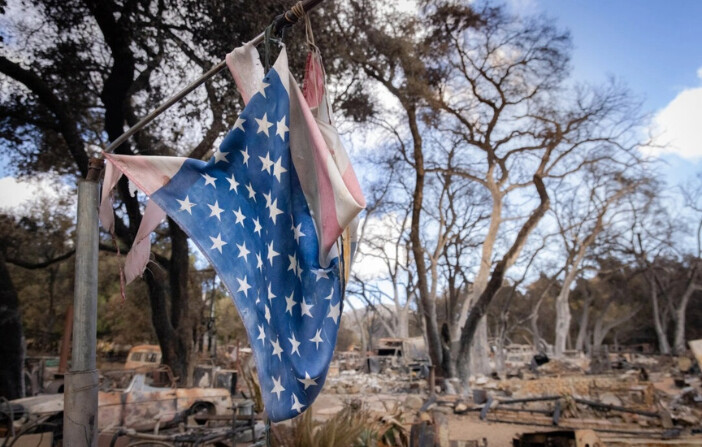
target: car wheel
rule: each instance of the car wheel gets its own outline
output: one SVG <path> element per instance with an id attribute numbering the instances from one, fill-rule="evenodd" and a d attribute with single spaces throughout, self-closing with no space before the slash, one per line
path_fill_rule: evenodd
<path id="1" fill-rule="evenodd" d="M 190 415 L 194 416 L 195 421 L 199 425 L 204 425 L 207 421 L 207 416 L 214 415 L 216 412 L 214 405 L 210 403 L 206 402 L 197 402 L 191 406 L 190 411 Z"/>

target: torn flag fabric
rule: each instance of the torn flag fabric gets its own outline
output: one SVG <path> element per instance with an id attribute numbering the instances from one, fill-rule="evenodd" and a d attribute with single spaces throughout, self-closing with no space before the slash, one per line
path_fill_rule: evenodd
<path id="1" fill-rule="evenodd" d="M 359 185 L 345 152 L 322 131 L 297 84 L 289 72 L 285 49 L 265 78 L 254 46 L 246 45 L 227 56 L 228 65 L 247 105 L 209 162 L 177 157 L 124 156 L 105 153 L 107 161 L 100 218 L 109 231 L 114 218 L 109 193 L 121 175 L 125 175 L 150 198 L 132 253 L 133 267 L 128 256 L 125 272 L 129 281 L 138 275 L 148 259 L 149 234 L 166 214 L 180 225 L 211 263 L 230 292 L 245 325 L 254 354 L 265 407 L 271 420 L 280 421 L 296 416 L 310 406 L 322 388 L 333 352 L 342 310 L 342 278 L 338 245 L 339 237 L 365 205 Z"/>

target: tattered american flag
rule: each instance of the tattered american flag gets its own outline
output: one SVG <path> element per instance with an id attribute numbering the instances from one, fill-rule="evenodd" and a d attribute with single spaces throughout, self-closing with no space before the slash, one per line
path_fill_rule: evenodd
<path id="1" fill-rule="evenodd" d="M 337 240 L 365 205 L 358 182 L 326 113 L 320 113 L 320 104 L 309 105 L 289 71 L 285 49 L 265 78 L 254 46 L 247 45 L 228 55 L 227 62 L 247 105 L 235 124 L 209 162 L 177 157 L 153 157 L 106 154 L 107 164 L 100 217 L 104 227 L 111 231 L 114 219 L 110 191 L 123 173 L 141 190 L 150 197 L 135 244 L 127 258 L 125 269 L 129 281 L 140 275 L 148 260 L 150 249 L 150 233 L 167 214 L 180 225 L 215 268 L 232 296 L 244 323 L 253 349 L 266 410 L 271 420 L 280 421 L 296 416 L 309 407 L 322 388 L 335 345 L 342 309 L 340 260 Z M 308 69 L 308 75 L 319 76 L 324 71 Z M 320 85 L 317 78 L 309 85 Z"/>

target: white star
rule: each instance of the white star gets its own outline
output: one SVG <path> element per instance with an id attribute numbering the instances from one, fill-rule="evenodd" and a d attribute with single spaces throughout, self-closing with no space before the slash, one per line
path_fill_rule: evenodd
<path id="1" fill-rule="evenodd" d="M 268 288 L 268 296 L 269 302 L 273 300 L 272 299 L 277 297 L 272 291 L 272 285 L 273 284 L 269 283 Z"/>
<path id="2" fill-rule="evenodd" d="M 323 342 L 323 340 L 321 337 L 321 329 L 318 329 L 314 337 L 308 340 L 315 343 L 316 345 L 317 351 L 318 349 L 319 343 Z"/>
<path id="3" fill-rule="evenodd" d="M 312 318 L 313 318 L 313 316 L 310 311 L 313 306 L 314 308 L 314 304 L 307 304 L 304 298 L 301 302 L 301 316 L 307 315 Z"/>
<path id="4" fill-rule="evenodd" d="M 277 121 L 276 131 L 276 135 L 279 135 L 284 142 L 285 140 L 285 133 L 289 131 L 289 128 L 286 126 L 285 121 L 285 117 L 284 115 L 278 123 Z"/>
<path id="5" fill-rule="evenodd" d="M 323 269 L 317 269 L 316 271 L 315 269 L 316 281 L 319 281 L 321 278 L 328 279 L 327 271 Z"/>
<path id="6" fill-rule="evenodd" d="M 304 389 L 306 390 L 309 386 L 317 386 L 316 379 L 312 379 L 309 375 L 307 371 L 305 373 L 305 379 L 300 379 L 298 378 L 297 380 L 305 385 Z"/>
<path id="7" fill-rule="evenodd" d="M 256 296 L 255 304 L 259 304 L 260 302 L 260 295 L 261 294 L 257 293 L 257 298 Z"/>
<path id="8" fill-rule="evenodd" d="M 230 186 L 229 191 L 234 190 L 238 195 L 238 191 L 237 189 L 239 185 L 239 184 L 236 180 L 234 174 L 232 174 L 231 177 L 226 179 L 230 184 Z"/>
<path id="9" fill-rule="evenodd" d="M 245 149 L 240 151 L 243 157 L 243 164 L 247 166 L 248 166 L 248 163 L 250 156 L 248 152 L 248 147 L 245 147 Z"/>
<path id="10" fill-rule="evenodd" d="M 270 378 L 274 381 L 274 386 L 270 393 L 276 393 L 278 398 L 279 401 L 280 399 L 280 393 L 286 389 L 281 385 L 281 378 L 280 376 L 277 380 L 273 377 Z"/>
<path id="11" fill-rule="evenodd" d="M 266 99 L 265 88 L 271 85 L 262 80 L 261 84 L 260 84 L 257 92 L 261 94 Z"/>
<path id="12" fill-rule="evenodd" d="M 265 334 L 264 327 L 263 325 L 258 325 L 259 334 L 257 338 L 257 340 L 262 340 L 262 341 L 265 345 L 265 338 L 266 338 Z"/>
<path id="13" fill-rule="evenodd" d="M 273 247 L 273 241 L 271 241 L 271 243 L 267 246 L 268 248 L 268 252 L 267 257 L 272 267 L 273 263 L 273 258 L 279 255 L 281 253 L 276 252 Z"/>
<path id="14" fill-rule="evenodd" d="M 281 174 L 287 172 L 287 169 L 283 167 L 281 162 L 282 156 L 278 158 L 278 160 L 274 163 L 273 168 L 273 174 L 280 183 L 280 178 Z"/>
<path id="15" fill-rule="evenodd" d="M 286 296 L 285 298 L 286 302 L 286 311 L 284 312 L 289 312 L 291 316 L 292 314 L 292 310 L 295 305 L 298 304 L 294 299 L 294 291 L 293 291 L 290 296 Z"/>
<path id="16" fill-rule="evenodd" d="M 262 261 L 261 254 L 259 253 L 256 254 L 257 262 L 257 266 L 256 268 L 260 270 L 258 271 L 262 271 L 263 262 Z"/>
<path id="17" fill-rule="evenodd" d="M 299 357 L 300 355 L 299 350 L 300 342 L 296 340 L 295 334 L 293 332 L 292 337 L 293 338 L 288 338 L 292 346 L 292 350 L 290 354 L 291 355 L 297 353 Z"/>
<path id="18" fill-rule="evenodd" d="M 236 211 L 233 211 L 236 217 L 236 221 L 235 224 L 241 224 L 242 227 L 246 227 L 244 225 L 245 215 L 241 212 L 241 208 L 239 207 L 240 208 Z"/>
<path id="19" fill-rule="evenodd" d="M 269 325 L 270 325 L 270 322 L 271 316 L 269 307 L 266 305 L 264 305 L 264 317 Z"/>
<path id="20" fill-rule="evenodd" d="M 298 258 L 296 267 L 297 269 L 297 275 L 300 280 L 302 275 L 303 270 L 300 263 L 300 261 Z"/>
<path id="21" fill-rule="evenodd" d="M 288 271 L 293 270 L 291 271 L 296 272 L 297 266 L 297 262 L 296 253 L 295 253 L 291 256 L 292 255 L 288 255 L 290 266 L 289 264 Z"/>
<path id="22" fill-rule="evenodd" d="M 300 403 L 296 395 L 293 393 L 292 395 L 294 403 L 293 404 L 291 408 L 292 410 L 296 410 L 299 413 L 301 413 L 302 408 L 306 406 L 305 405 Z"/>
<path id="23" fill-rule="evenodd" d="M 272 191 L 268 193 L 263 193 L 264 198 L 266 201 L 266 208 L 270 208 L 272 201 Z"/>
<path id="24" fill-rule="evenodd" d="M 261 171 L 265 171 L 270 174 L 271 174 L 271 167 L 273 166 L 273 162 L 270 158 L 270 152 L 267 152 L 265 158 L 260 156 L 259 157 L 262 163 L 262 166 Z"/>
<path id="25" fill-rule="evenodd" d="M 238 258 L 244 257 L 246 262 L 248 262 L 247 257 L 247 255 L 251 252 L 247 249 L 245 241 L 242 245 L 236 244 L 239 250 L 239 253 Z"/>
<path id="26" fill-rule="evenodd" d="M 340 314 L 340 302 L 338 303 L 330 306 L 330 309 L 328 314 L 327 317 L 332 319 L 336 325 L 337 323 L 338 325 L 338 321 Z"/>
<path id="27" fill-rule="evenodd" d="M 324 298 L 327 300 L 332 300 L 332 299 L 334 293 L 334 291 L 333 287 L 332 287 L 329 295 Z"/>
<path id="28" fill-rule="evenodd" d="M 250 182 L 246 187 L 248 191 L 249 195 L 248 199 L 253 199 L 255 203 L 256 200 L 255 197 L 255 192 Z"/>
<path id="29" fill-rule="evenodd" d="M 209 209 L 210 207 L 211 213 L 209 217 L 211 217 L 216 216 L 221 222 L 221 218 L 220 216 L 223 211 L 223 209 L 219 208 L 218 205 L 218 201 L 216 201 L 214 205 L 212 205 L 208 204 Z"/>
<path id="30" fill-rule="evenodd" d="M 294 232 L 294 238 L 297 244 L 298 243 L 299 245 L 299 238 L 302 237 L 306 236 L 301 230 L 301 226 L 302 224 L 301 223 L 292 228 Z"/>
<path id="31" fill-rule="evenodd" d="M 186 211 L 190 214 L 192 215 L 192 207 L 196 205 L 196 204 L 189 201 L 189 196 L 186 195 L 186 198 L 183 200 L 176 199 L 178 203 L 179 203 L 181 207 L 178 211 Z"/>
<path id="32" fill-rule="evenodd" d="M 218 162 L 222 161 L 228 163 L 229 163 L 227 159 L 228 152 L 223 152 L 220 150 L 218 150 L 214 152 L 215 164 Z"/>
<path id="33" fill-rule="evenodd" d="M 242 290 L 247 298 L 247 294 L 248 290 L 252 287 L 248 284 L 246 276 L 242 279 L 236 278 L 239 283 L 239 287 L 237 291 L 238 292 L 242 292 Z"/>
<path id="34" fill-rule="evenodd" d="M 267 113 L 264 113 L 264 115 L 261 119 L 255 118 L 256 122 L 257 122 L 258 126 L 257 134 L 263 132 L 268 138 L 269 134 L 269 128 L 273 125 L 267 119 Z"/>
<path id="35" fill-rule="evenodd" d="M 271 204 L 271 206 L 269 210 L 270 217 L 273 221 L 274 224 L 276 224 L 276 220 L 278 215 L 283 213 L 283 211 L 278 208 L 277 205 L 277 199 L 275 199 Z"/>
<path id="36" fill-rule="evenodd" d="M 243 123 L 247 121 L 246 120 L 239 117 L 236 121 L 234 127 L 234 129 L 239 129 L 243 132 L 245 132 L 245 130 L 243 126 Z"/>
<path id="37" fill-rule="evenodd" d="M 224 241 L 221 238 L 221 234 L 220 232 L 216 238 L 214 238 L 210 236 L 210 238 L 213 243 L 211 249 L 217 249 L 221 254 L 222 252 L 222 247 L 228 243 Z"/>
<path id="38" fill-rule="evenodd" d="M 281 359 L 282 361 L 281 354 L 283 351 L 279 343 L 279 339 L 278 338 L 275 342 L 271 342 L 271 343 L 273 346 L 273 351 L 272 355 L 277 355 L 280 361 Z"/>
<path id="39" fill-rule="evenodd" d="M 257 216 L 253 221 L 255 226 L 254 228 L 254 232 L 258 234 L 260 237 L 262 227 L 258 218 Z"/>
<path id="40" fill-rule="evenodd" d="M 216 190 L 215 180 L 217 179 L 214 177 L 212 177 L 207 174 L 201 174 L 201 175 L 205 180 L 206 181 L 205 186 L 209 185 L 208 184 L 213 186 Z"/>

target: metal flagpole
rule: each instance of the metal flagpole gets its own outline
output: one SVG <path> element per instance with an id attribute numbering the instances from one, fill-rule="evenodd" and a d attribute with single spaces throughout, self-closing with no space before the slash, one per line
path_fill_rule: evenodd
<path id="1" fill-rule="evenodd" d="M 226 61 L 222 60 L 199 78 L 172 97 L 142 119 L 111 143 L 105 150 L 105 152 L 112 152 L 134 134 L 143 128 L 162 113 L 179 101 L 189 93 L 221 71 L 226 67 Z M 324 0 L 304 0 L 299 2 L 289 10 L 277 17 L 273 23 L 274 33 L 277 34 L 283 29 L 296 23 L 300 17 L 320 4 Z M 261 33 L 250 42 L 255 45 L 261 42 L 264 38 L 265 33 Z"/>
<path id="2" fill-rule="evenodd" d="M 71 370 L 65 377 L 63 432 L 63 444 L 69 446 L 96 446 L 98 430 L 98 373 L 96 367 L 96 350 L 98 251 L 99 238 L 98 223 L 98 182 L 104 161 L 100 159 L 92 159 L 87 177 L 78 184 L 78 198 L 73 333 Z M 105 152 L 111 152 L 154 119 L 197 87 L 222 70 L 227 65 L 223 60 L 194 82 L 178 93 L 145 117 L 110 144 Z M 305 13 L 320 4 L 323 0 L 304 0 L 299 2 L 289 10 L 275 18 L 272 25 L 275 34 L 297 22 Z M 264 38 L 264 32 L 252 40 L 253 45 L 260 43 Z"/>
<path id="3" fill-rule="evenodd" d="M 87 178 L 78 183 L 78 200 L 74 300 L 72 358 L 70 371 L 64 377 L 63 443 L 67 446 L 95 446 L 97 442 L 98 381 L 96 365 L 97 288 L 98 270 L 98 251 L 99 237 L 97 213 L 98 207 L 98 181 L 104 160 L 92 158 Z"/>

